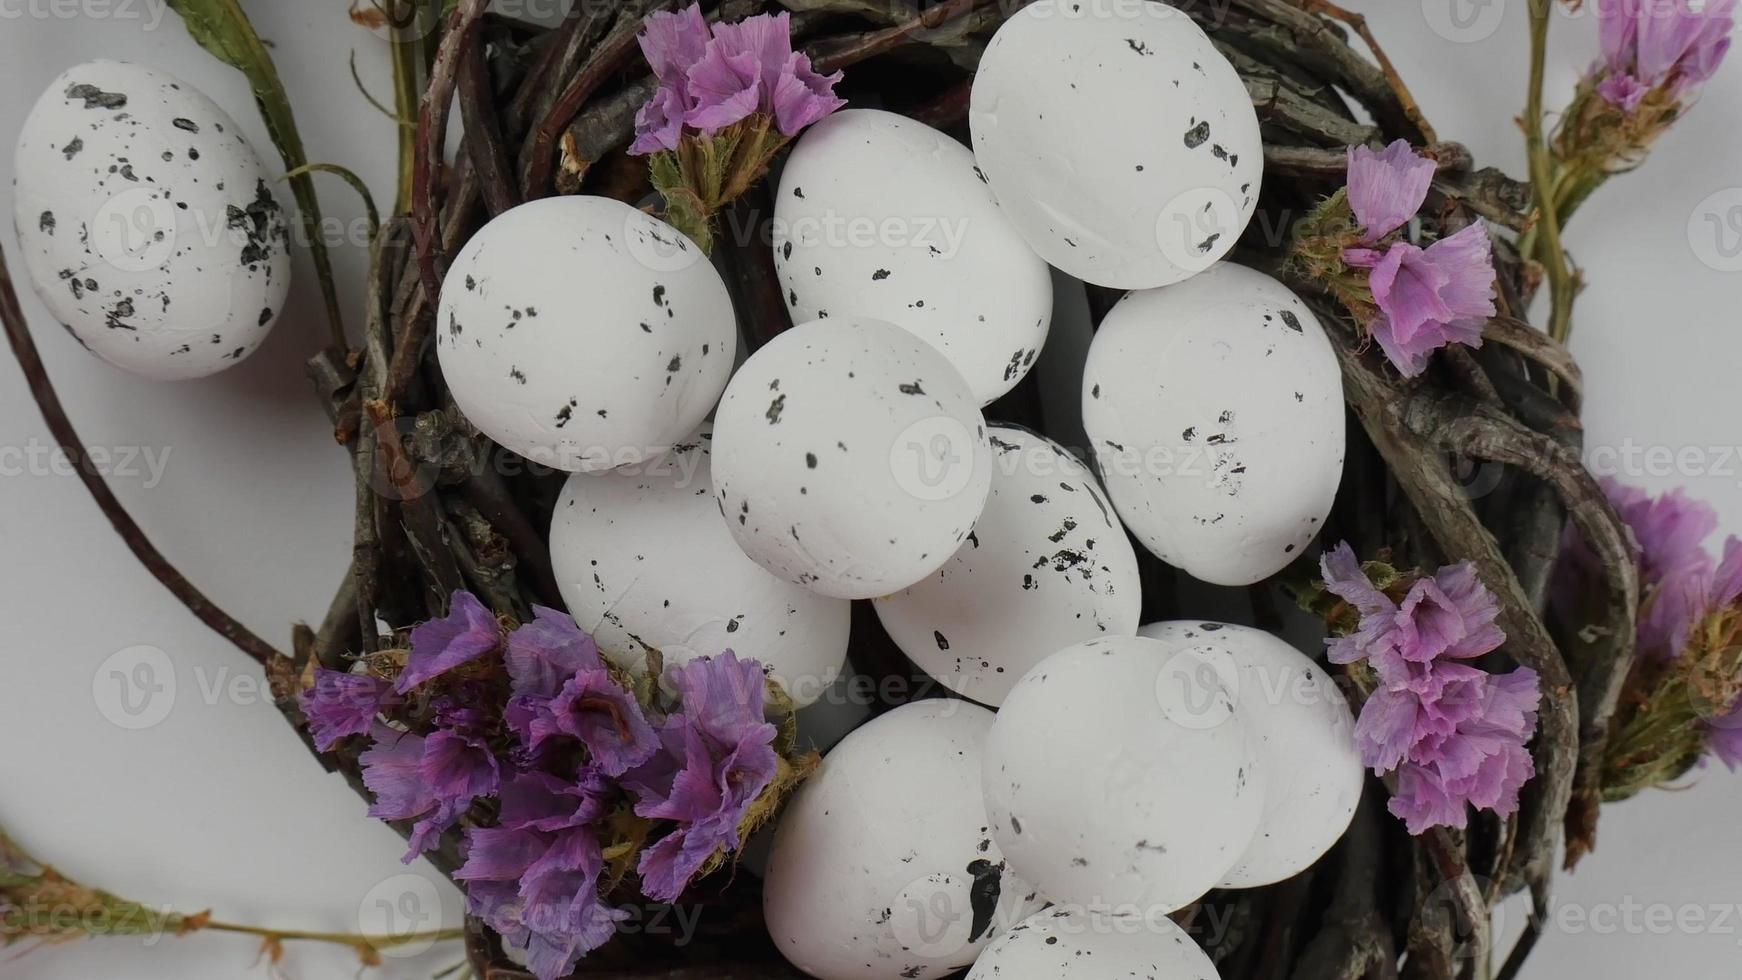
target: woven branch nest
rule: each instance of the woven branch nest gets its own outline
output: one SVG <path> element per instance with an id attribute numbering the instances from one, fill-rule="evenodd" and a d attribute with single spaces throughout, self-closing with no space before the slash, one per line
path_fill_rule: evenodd
<path id="1" fill-rule="evenodd" d="M 1523 228 L 1529 188 L 1474 164 L 1462 146 L 1439 140 L 1359 20 L 1317 0 L 1180 0 L 1245 79 L 1263 125 L 1267 171 L 1258 215 L 1233 259 L 1283 276 L 1288 224 L 1342 185 L 1345 145 L 1406 138 L 1441 164 L 1423 222 L 1444 233 L 1484 218 L 1495 227 L 1501 303 L 1480 350 L 1452 347 L 1426 376 L 1404 383 L 1367 350 L 1345 312 L 1310 282 L 1290 283 L 1320 311 L 1341 361 L 1355 433 L 1329 531 L 1368 555 L 1388 546 L 1401 566 L 1473 559 L 1500 601 L 1510 657 L 1539 671 L 1546 693 L 1534 752 L 1537 769 L 1516 819 L 1479 815 L 1467 831 L 1410 836 L 1382 811 L 1383 786 L 1372 785 L 1347 837 L 1312 870 L 1272 888 L 1213 893 L 1178 916 L 1187 924 L 1226 923 L 1197 933 L 1225 978 L 1397 976 L 1449 978 L 1475 974 L 1491 957 L 1490 908 L 1526 888 L 1542 908 L 1564 826 L 1573 856 L 1591 846 L 1597 797 L 1593 767 L 1630 653 L 1637 589 L 1619 521 L 1579 463 L 1579 372 L 1565 352 L 1521 320 L 1537 281 L 1503 234 Z M 273 666 L 288 719 L 301 723 L 291 691 L 310 661 L 341 669 L 347 654 L 378 649 L 377 618 L 398 629 L 430 617 L 454 589 L 470 588 L 499 610 L 561 605 L 544 539 L 562 476 L 493 466 L 504 451 L 474 431 L 449 398 L 429 340 L 445 262 L 487 218 L 530 198 L 583 191 L 642 204 L 651 200 L 644 159 L 626 156 L 634 114 L 654 87 L 634 39 L 643 17 L 670 0 L 581 5 L 552 31 L 485 14 L 483 0 L 462 0 L 450 16 L 420 113 L 412 213 L 385 224 L 375 246 L 362 351 L 326 351 L 309 364 L 339 438 L 356 462 L 355 562 L 319 630 L 300 629 L 293 663 Z M 783 7 L 793 12 L 794 35 L 825 71 L 850 67 L 840 92 L 854 102 L 900 112 L 964 137 L 970 79 L 988 37 L 1021 4 L 958 0 L 916 6 L 913 0 L 720 0 L 702 6 L 727 21 Z M 720 874 L 696 883 L 690 897 L 707 907 L 699 937 L 680 948 L 647 936 L 621 937 L 584 962 L 578 977 L 690 980 L 797 977 L 768 943 L 753 876 Z M 1549 569 L 1570 517 L 1610 565 L 1611 640 L 1589 646 L 1556 643 L 1542 621 Z M 769 251 L 755 235 L 723 236 L 716 251 L 753 349 L 790 325 Z M 858 603 L 850 655 L 855 670 L 881 680 L 916 672 Z M 1173 618 L 1177 573 L 1142 552 L 1146 621 Z M 1035 373 L 985 414 L 1045 431 Z M 503 961 L 495 936 L 473 921 L 466 949 L 484 978 L 529 977 Z M 766 180 L 724 216 L 741 229 L 773 216 Z M 1254 625 L 1275 627 L 1285 602 L 1275 588 L 1247 589 Z M 464 131 L 456 164 L 440 165 L 447 108 L 457 100 Z M 356 751 L 322 757 L 362 792 Z M 457 831 L 430 857 L 448 873 L 458 865 Z M 1097 321 L 1118 295 L 1087 286 Z M 1510 976 L 1535 940 L 1532 929 L 1501 971 Z"/>

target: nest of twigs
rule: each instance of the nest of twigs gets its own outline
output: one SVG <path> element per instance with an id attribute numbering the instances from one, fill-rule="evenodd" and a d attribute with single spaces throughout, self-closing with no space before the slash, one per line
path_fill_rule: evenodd
<path id="1" fill-rule="evenodd" d="M 1529 188 L 1473 162 L 1463 146 L 1440 140 L 1360 19 L 1319 0 L 1182 1 L 1244 78 L 1262 123 L 1267 161 L 1262 199 L 1234 259 L 1285 277 L 1290 224 L 1343 184 L 1345 146 L 1404 138 L 1440 165 L 1423 222 L 1444 234 L 1483 218 L 1494 227 L 1500 306 L 1480 350 L 1450 347 L 1425 376 L 1403 382 L 1367 349 L 1345 311 L 1309 281 L 1289 283 L 1318 309 L 1340 357 L 1353 426 L 1340 498 L 1327 531 L 1368 555 L 1388 546 L 1401 566 L 1472 559 L 1499 601 L 1509 657 L 1539 672 L 1544 691 L 1533 778 L 1514 819 L 1478 813 L 1465 833 L 1438 829 L 1416 838 L 1382 814 L 1383 786 L 1372 785 L 1347 837 L 1311 871 L 1271 888 L 1215 893 L 1178 914 L 1228 978 L 1397 976 L 1443 978 L 1516 972 L 1533 943 L 1562 841 L 1574 860 L 1594 841 L 1597 762 L 1631 653 L 1638 585 L 1620 521 L 1580 464 L 1579 372 L 1564 350 L 1522 321 L 1540 279 L 1503 234 L 1525 228 Z M 449 16 L 419 110 L 411 213 L 384 224 L 374 247 L 361 349 L 324 351 L 308 365 L 340 442 L 353 457 L 356 487 L 354 561 L 319 629 L 299 628 L 290 662 L 209 605 L 194 610 L 267 665 L 287 717 L 300 724 L 294 682 L 312 662 L 343 670 L 347 656 L 383 647 L 378 621 L 402 629 L 440 612 L 453 590 L 470 589 L 499 610 L 561 605 L 545 541 L 562 474 L 517 464 L 469 425 L 448 394 L 430 340 L 446 262 L 488 218 L 528 199 L 577 191 L 652 204 L 644 160 L 626 155 L 635 113 L 654 87 L 635 40 L 644 16 L 671 0 L 581 3 L 553 30 L 489 15 L 485 0 L 461 0 Z M 792 10 L 794 36 L 824 72 L 851 66 L 840 92 L 851 101 L 909 115 L 965 138 L 969 82 L 988 37 L 1021 4 L 987 0 L 717 0 L 702 7 L 728 21 L 779 8 Z M 581 977 L 710 980 L 796 976 L 768 944 L 753 876 L 718 874 L 695 884 L 692 899 L 706 907 L 698 937 L 680 948 L 651 935 L 621 937 L 583 963 Z M 1553 636 L 1543 622 L 1549 573 L 1570 520 L 1608 565 L 1608 621 L 1592 640 Z M 716 249 L 752 349 L 791 325 L 764 239 L 731 234 Z M 855 670 L 879 679 L 915 673 L 865 608 L 857 609 L 850 657 Z M 1491 948 L 1490 910 L 1527 889 L 1539 914 L 1511 952 Z M 985 412 L 989 419 L 1044 429 L 1037 371 Z M 1174 618 L 1177 573 L 1138 549 L 1144 565 L 1145 621 Z M 1288 602 L 1277 589 L 1258 586 L 1225 597 L 1255 625 L 1278 628 Z M 482 978 L 521 978 L 485 928 L 472 922 L 467 955 Z M 773 215 L 766 181 L 734 205 L 734 227 L 759 227 Z M 457 101 L 464 130 L 456 163 L 442 164 L 448 110 Z M 355 749 L 321 757 L 363 792 Z M 447 873 L 458 867 L 457 830 L 430 857 Z M 19 351 L 39 398 L 47 386 L 32 348 Z M 118 526 L 150 564 L 150 547 L 121 513 Z M 1090 309 L 1102 314 L 1118 296 L 1087 286 Z"/>

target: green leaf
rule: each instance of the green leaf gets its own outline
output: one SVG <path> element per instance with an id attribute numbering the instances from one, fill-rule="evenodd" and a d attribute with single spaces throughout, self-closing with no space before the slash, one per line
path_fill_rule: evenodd
<path id="1" fill-rule="evenodd" d="M 237 0 L 168 0 L 168 6 L 182 17 L 192 38 L 209 53 L 242 72 L 249 82 L 262 118 L 286 168 L 293 174 L 290 179 L 323 294 L 335 345 L 344 348 L 344 327 L 337 290 L 327 249 L 320 235 L 322 220 L 317 196 L 300 136 L 297 130 L 291 106 L 270 55 Z"/>

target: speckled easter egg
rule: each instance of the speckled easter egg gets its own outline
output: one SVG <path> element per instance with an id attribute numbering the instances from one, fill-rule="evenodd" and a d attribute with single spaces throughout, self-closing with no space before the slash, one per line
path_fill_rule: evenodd
<path id="1" fill-rule="evenodd" d="M 910 589 L 876 600 L 875 609 L 887 632 L 918 666 L 956 692 L 991 706 L 1000 704 L 1011 687 L 1039 660 L 1073 643 L 1103 635 L 1134 635 L 1139 622 L 1141 589 L 1134 549 L 1097 483 L 1082 464 L 1051 440 L 1018 427 L 994 426 L 990 428 L 993 466 L 991 489 L 984 512 L 969 537 L 942 568 Z"/>
<path id="2" fill-rule="evenodd" d="M 1279 571 L 1298 556 L 1328 514 L 1340 481 L 1345 443 L 1344 405 L 1339 367 L 1325 332 L 1306 304 L 1275 279 L 1241 266 L 1221 264 L 1185 283 L 1128 295 L 1107 315 L 1092 344 L 1083 378 L 1083 415 L 1104 483 L 1128 529 L 1155 555 L 1205 581 L 1225 585 L 1248 585 Z"/>
<path id="3" fill-rule="evenodd" d="M 1272 884 L 1300 873 L 1322 857 L 1347 829 L 1360 799 L 1365 775 L 1353 737 L 1353 719 L 1346 699 L 1332 678 L 1308 656 L 1268 632 L 1229 623 L 1177 621 L 1148 624 L 1139 629 L 1140 635 L 1158 640 L 1176 652 L 1189 650 L 1217 668 L 1224 684 L 1247 715 L 1249 727 L 1257 737 L 1265 780 L 1265 807 L 1259 829 L 1220 886 L 1241 888 Z"/>
<path id="4" fill-rule="evenodd" d="M 791 963 L 818 980 L 936 980 L 966 967 L 989 941 L 1038 906 L 1031 889 L 1009 870 L 991 837 L 978 785 L 982 748 L 993 717 L 989 711 L 962 701 L 932 700 L 904 704 L 855 730 L 826 755 L 820 771 L 795 796 L 780 819 L 768 863 L 764 887 L 764 911 L 773 943 Z"/>
<path id="5" fill-rule="evenodd" d="M 782 334 L 754 354 L 733 377 L 716 414 L 712 467 L 720 511 L 744 553 L 775 575 L 827 596 L 869 598 L 904 589 L 939 569 L 967 537 L 985 504 L 991 480 L 990 450 L 983 418 L 966 381 L 941 354 L 906 330 L 874 319 L 842 316 L 802 324 Z"/>
<path id="6" fill-rule="evenodd" d="M 995 201 L 975 166 L 972 152 L 951 137 L 920 122 L 889 112 L 865 109 L 840 112 L 813 126 L 795 146 L 783 170 L 772 228 L 777 270 L 795 323 L 828 316 L 863 315 L 904 327 L 940 350 L 965 377 L 981 405 L 1010 390 L 1032 366 L 1046 338 L 1051 312 L 1052 284 L 1046 263 L 1030 249 Z"/>
<path id="7" fill-rule="evenodd" d="M 994 838 L 1014 870 L 1055 904 L 1090 907 L 1130 907 L 1160 914 L 1188 905 L 1222 880 L 1254 836 L 1264 808 L 1264 783 L 1258 740 L 1251 734 L 1245 714 L 1215 672 L 1189 652 L 1176 652 L 1160 641 L 1139 637 L 1107 637 L 1071 646 L 1040 662 L 1011 690 L 998 713 L 984 753 L 983 786 Z"/>
<path id="8" fill-rule="evenodd" d="M 120 368 L 149 378 L 175 380 L 206 376 L 236 364 L 260 346 L 284 305 L 291 274 L 287 220 L 271 191 L 263 165 L 231 117 L 204 95 L 167 74 L 129 62 L 95 61 L 70 69 L 51 82 L 24 122 L 15 157 L 14 223 L 30 281 L 47 308 L 87 349 Z"/>
<path id="9" fill-rule="evenodd" d="M 499 444 L 534 461 L 564 470 L 592 472 L 653 458 L 692 433 L 715 404 L 733 367 L 737 338 L 735 315 L 723 280 L 697 246 L 672 227 L 621 202 L 601 197 L 567 196 L 541 199 L 512 209 L 489 221 L 455 257 L 443 285 L 436 332 L 439 361 L 457 403 L 470 421 Z"/>
<path id="10" fill-rule="evenodd" d="M 970 117 L 975 156 L 1004 210 L 1036 251 L 1050 263 L 1087 282 L 1118 288 L 1149 288 L 1178 282 L 1208 267 L 1231 250 L 1254 212 L 1262 174 L 1262 146 L 1256 113 L 1239 75 L 1186 13 L 1162 3 L 1125 0 L 1040 0 L 1012 15 L 991 39 L 973 82 Z"/>
<path id="11" fill-rule="evenodd" d="M 719 517 L 710 470 L 712 426 L 706 426 L 656 460 L 607 472 L 572 474 L 555 508 L 550 537 L 551 557 L 567 609 L 614 663 L 632 671 L 645 667 L 647 650 L 658 649 L 668 667 L 728 650 L 759 661 L 801 707 L 815 701 L 840 673 L 846 655 L 851 603 L 818 595 L 769 574 L 744 555 Z"/>
<path id="12" fill-rule="evenodd" d="M 1163 915 L 1132 909 L 1123 917 L 1081 908 L 1050 908 L 1037 912 L 1011 928 L 985 950 L 966 980 L 1205 980 L 1220 980 L 1213 962 L 1181 928 Z"/>

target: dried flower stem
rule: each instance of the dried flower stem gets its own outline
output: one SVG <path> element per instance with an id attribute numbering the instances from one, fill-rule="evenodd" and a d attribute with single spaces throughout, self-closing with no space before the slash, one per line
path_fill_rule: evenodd
<path id="1" fill-rule="evenodd" d="M 1556 209 L 1553 164 L 1545 132 L 1544 96 L 1547 40 L 1553 0 L 1528 0 L 1530 23 L 1530 79 L 1524 119 L 1529 167 L 1536 200 L 1535 215 L 1543 263 L 1550 286 L 1551 314 L 1547 332 L 1552 339 L 1564 344 L 1570 335 L 1572 306 L 1578 289 L 1577 279 L 1567 260 L 1561 238 L 1561 216 Z"/>

